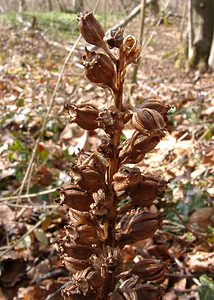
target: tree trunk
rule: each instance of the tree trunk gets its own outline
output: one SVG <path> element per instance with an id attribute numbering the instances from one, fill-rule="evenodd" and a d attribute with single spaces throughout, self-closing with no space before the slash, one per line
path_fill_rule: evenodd
<path id="1" fill-rule="evenodd" d="M 53 9 L 53 7 L 52 0 L 48 0 L 48 11 L 52 11 Z"/>
<path id="2" fill-rule="evenodd" d="M 214 28 L 213 30 L 212 44 L 211 48 L 208 62 L 209 67 L 213 70 L 214 70 Z"/>
<path id="3" fill-rule="evenodd" d="M 211 67 L 212 67 L 214 63 L 214 47 L 213 43 L 214 21 L 214 0 L 192 0 L 192 8 L 193 34 L 192 41 L 193 39 L 193 47 L 192 56 L 189 60 L 191 66 L 196 67 L 202 72 L 206 72 L 208 65 L 208 61 Z"/>
<path id="4" fill-rule="evenodd" d="M 83 0 L 75 0 L 74 3 L 74 8 L 75 12 L 80 12 L 82 9 L 83 11 L 84 5 L 83 1 L 84 2 Z"/>
<path id="5" fill-rule="evenodd" d="M 61 12 L 66 12 L 67 10 L 67 9 L 63 1 L 61 0 L 57 0 L 57 3 Z"/>
<path id="6" fill-rule="evenodd" d="M 18 7 L 19 13 L 23 13 L 21 12 L 25 11 L 26 5 L 25 0 L 19 0 L 19 9 Z"/>

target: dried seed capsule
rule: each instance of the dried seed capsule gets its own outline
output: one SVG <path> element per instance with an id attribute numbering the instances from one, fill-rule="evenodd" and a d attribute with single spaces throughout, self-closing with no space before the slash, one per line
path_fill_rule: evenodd
<path id="1" fill-rule="evenodd" d="M 86 211 L 90 209 L 90 205 L 92 204 L 93 200 L 92 196 L 86 192 L 87 191 L 81 189 L 78 185 L 68 185 L 61 187 L 59 190 L 60 197 L 59 201 L 60 205 L 61 205 L 65 204 L 74 209 L 82 211 Z"/>
<path id="2" fill-rule="evenodd" d="M 131 63 L 136 63 L 140 56 L 140 52 L 141 50 L 139 45 L 134 37 L 130 35 L 129 35 L 125 37 L 123 41 L 123 51 L 125 59 L 126 66 L 127 65 Z"/>
<path id="3" fill-rule="evenodd" d="M 121 27 L 117 29 L 116 30 L 112 29 L 106 32 L 104 39 L 106 41 L 110 48 L 120 48 L 121 45 L 123 41 L 123 36 L 124 28 Z"/>
<path id="4" fill-rule="evenodd" d="M 127 244 L 131 244 L 141 240 L 143 240 L 152 236 L 157 229 L 159 228 L 161 221 L 160 215 L 158 214 L 147 212 L 136 212 L 131 214 L 130 214 L 123 217 L 117 227 L 117 229 L 116 238 L 119 246 L 122 247 Z"/>
<path id="5" fill-rule="evenodd" d="M 142 108 L 144 109 L 136 109 L 136 110 L 133 114 L 132 119 L 132 123 L 135 129 L 136 129 L 143 134 L 149 134 L 149 131 L 162 130 L 165 128 L 165 124 L 164 119 L 160 113 L 155 110 L 147 108 Z"/>
<path id="6" fill-rule="evenodd" d="M 79 185 L 82 189 L 92 193 L 102 188 L 104 188 L 105 184 L 103 176 L 103 174 L 98 173 L 94 168 L 88 165 L 81 165 L 83 166 L 79 166 L 73 167 L 72 166 L 71 171 L 69 174 L 74 182 L 74 183 Z"/>
<path id="7" fill-rule="evenodd" d="M 68 213 L 69 219 L 69 224 L 73 227 L 78 227 L 76 226 L 87 224 L 91 226 L 95 226 L 96 228 L 97 224 L 98 224 L 96 219 L 88 212 L 84 211 L 80 211 L 70 208 Z"/>
<path id="8" fill-rule="evenodd" d="M 76 227 L 75 228 L 71 226 L 67 226 L 68 233 L 71 235 L 75 243 L 83 245 L 89 245 L 96 244 L 98 241 L 98 233 L 97 235 L 98 228 L 97 228 L 93 226 L 85 225 L 81 225 Z"/>
<path id="9" fill-rule="evenodd" d="M 74 273 L 74 272 L 82 270 L 88 268 L 91 264 L 89 260 L 77 259 L 75 259 L 71 257 L 64 256 L 63 259 L 63 263 L 69 272 Z"/>
<path id="10" fill-rule="evenodd" d="M 131 288 L 132 289 L 137 293 L 137 299 L 150 300 L 158 300 L 162 299 L 163 290 L 161 287 L 150 285 L 152 284 L 143 284 L 141 280 L 138 276 L 134 275 L 131 275 L 133 276 L 123 282 L 123 289 Z"/>
<path id="11" fill-rule="evenodd" d="M 129 271 L 125 272 L 122 273 L 117 276 L 117 279 L 124 278 L 128 278 L 132 276 L 133 274 L 138 276 L 139 278 L 145 282 L 150 281 L 158 282 L 159 283 L 165 280 L 165 274 L 167 270 L 166 266 L 158 261 L 159 260 L 149 259 L 144 259 L 134 264 Z"/>
<path id="12" fill-rule="evenodd" d="M 83 57 L 83 62 L 82 62 L 85 68 L 85 73 L 87 77 L 90 81 L 99 85 L 102 87 L 106 87 L 107 86 L 113 89 L 115 89 L 115 82 L 116 74 L 114 66 L 110 58 L 106 55 L 102 53 L 97 53 L 94 51 L 89 51 L 86 47 L 85 49 L 86 53 Z"/>
<path id="13" fill-rule="evenodd" d="M 104 29 L 94 16 L 92 12 L 90 12 L 84 11 L 79 14 L 78 19 L 77 17 L 79 29 L 84 39 L 89 43 L 95 45 L 99 47 L 103 47 L 104 43 L 103 39 L 105 35 Z"/>
<path id="14" fill-rule="evenodd" d="M 98 128 L 98 123 L 97 119 L 99 111 L 97 108 L 89 104 L 86 104 L 77 106 L 73 104 L 67 106 L 68 112 L 70 116 L 70 122 L 73 123 L 75 122 L 76 123 L 82 128 L 88 130 L 94 130 Z"/>
<path id="15" fill-rule="evenodd" d="M 134 189 L 128 194 L 134 203 L 141 206 L 142 207 L 146 207 L 151 206 L 156 197 L 161 196 L 162 196 L 166 188 L 167 184 L 167 182 L 155 176 L 145 175 L 144 175 L 141 183 Z"/>
<path id="16" fill-rule="evenodd" d="M 124 164 L 125 163 L 136 163 L 140 162 L 149 151 L 153 150 L 160 140 L 160 137 L 162 137 L 161 132 L 154 132 L 156 133 L 149 136 L 145 136 L 138 132 L 135 132 L 132 138 L 128 139 L 124 144 L 122 144 L 119 156 L 120 156 L 120 162 Z"/>
<path id="17" fill-rule="evenodd" d="M 119 172 L 115 173 L 113 177 L 114 182 L 113 183 L 114 189 L 116 192 L 124 190 L 128 191 L 141 182 L 142 178 L 142 176 L 140 171 L 138 168 L 134 168 L 124 167 L 120 169 Z"/>
<path id="18" fill-rule="evenodd" d="M 89 246 L 77 245 L 75 244 L 65 243 L 62 245 L 63 249 L 63 253 L 64 253 L 68 256 L 73 258 L 76 259 L 84 260 L 89 258 L 92 254 L 96 252 L 96 249 L 93 248 Z"/>
<path id="19" fill-rule="evenodd" d="M 146 108 L 152 109 L 155 110 L 161 114 L 165 121 L 166 123 L 167 119 L 167 113 L 169 109 L 169 106 L 164 105 L 164 104 L 159 101 L 155 99 L 149 99 L 151 100 L 146 100 L 140 107 L 141 109 Z"/>

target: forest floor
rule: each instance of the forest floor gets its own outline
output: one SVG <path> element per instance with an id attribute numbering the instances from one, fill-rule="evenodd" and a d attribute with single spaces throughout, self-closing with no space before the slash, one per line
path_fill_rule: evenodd
<path id="1" fill-rule="evenodd" d="M 65 208 L 59 208 L 54 201 L 57 197 L 56 188 L 68 181 L 67 171 L 78 149 L 93 150 L 99 145 L 99 136 L 94 132 L 85 133 L 75 125 L 68 123 L 68 116 L 64 108 L 65 103 L 89 102 L 101 106 L 111 98 L 109 94 L 88 82 L 84 76 L 83 68 L 80 62 L 83 49 L 82 42 L 78 45 L 64 71 L 52 107 L 50 104 L 63 63 L 75 39 L 55 38 L 53 33 L 47 34 L 38 26 L 28 22 L 17 28 L 1 25 L 0 46 L 0 109 L 1 113 L 0 146 L 0 188 L 1 192 L 0 205 L 0 300 L 51 300 L 61 300 L 60 287 L 68 281 L 67 274 L 61 265 L 52 243 L 65 223 Z M 211 300 L 214 292 L 214 257 L 213 252 L 214 234 L 213 203 L 214 189 L 212 185 L 214 148 L 212 137 L 213 129 L 214 75 L 210 73 L 199 74 L 197 70 L 187 71 L 183 59 L 181 36 L 185 28 L 180 21 L 170 18 L 159 26 L 153 26 L 148 22 L 145 33 L 145 40 L 151 40 L 143 50 L 137 85 L 131 84 L 132 68 L 127 72 L 127 82 L 125 90 L 125 98 L 131 105 L 140 104 L 147 98 L 156 98 L 171 106 L 169 117 L 168 132 L 155 151 L 148 155 L 140 166 L 143 170 L 158 173 L 169 181 L 167 192 L 161 202 L 156 205 L 164 214 L 163 228 L 158 230 L 154 237 L 124 251 L 124 259 L 128 261 L 137 255 L 146 256 L 150 255 L 163 260 L 169 265 L 169 276 L 164 283 L 166 289 L 163 299 L 168 300 L 204 299 Z M 137 34 L 137 19 L 125 29 L 127 34 Z M 123 131 L 124 137 L 130 137 L 131 130 L 127 129 Z M 36 142 L 38 146 L 34 159 L 31 160 Z M 30 172 L 25 176 L 30 164 Z M 43 129 L 47 114 L 48 118 Z"/>

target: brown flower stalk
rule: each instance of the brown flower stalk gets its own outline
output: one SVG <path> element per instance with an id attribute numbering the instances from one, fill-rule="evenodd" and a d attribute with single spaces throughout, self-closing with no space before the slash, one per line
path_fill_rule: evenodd
<path id="1" fill-rule="evenodd" d="M 105 32 L 92 13 L 82 12 L 78 18 L 80 31 L 86 41 L 101 48 L 98 52 L 90 51 L 86 48 L 83 57 L 86 77 L 92 82 L 106 89 L 110 89 L 113 96 L 113 104 L 108 107 L 101 109 L 89 104 L 67 106 L 70 117 L 70 121 L 75 123 L 85 130 L 103 129 L 104 134 L 99 147 L 96 152 L 92 153 L 82 151 L 78 154 L 76 162 L 70 169 L 71 183 L 59 189 L 59 204 L 68 206 L 68 224 L 64 229 L 57 241 L 58 251 L 64 265 L 71 274 L 71 282 L 61 291 L 65 299 L 76 300 L 102 300 L 161 299 L 161 288 L 158 284 L 162 283 L 165 279 L 166 265 L 154 259 L 143 259 L 133 264 L 128 270 L 123 261 L 122 252 L 123 247 L 151 237 L 160 226 L 162 218 L 160 213 L 153 213 L 148 210 L 156 198 L 163 195 L 166 187 L 166 181 L 157 176 L 144 173 L 136 166 L 128 166 L 140 162 L 149 151 L 153 150 L 165 133 L 168 108 L 156 100 L 148 100 L 140 107 L 130 108 L 123 99 L 123 85 L 127 66 L 138 61 L 140 54 L 140 48 L 135 38 L 131 36 L 123 37 L 123 29 Z M 127 121 L 131 123 L 135 131 L 132 137 L 121 144 L 121 133 Z"/>

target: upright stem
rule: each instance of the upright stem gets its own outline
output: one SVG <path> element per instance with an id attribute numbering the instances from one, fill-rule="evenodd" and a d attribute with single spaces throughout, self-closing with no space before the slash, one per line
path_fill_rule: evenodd
<path id="1" fill-rule="evenodd" d="M 119 58 L 116 64 L 117 78 L 117 90 L 114 91 L 114 103 L 116 107 L 119 111 L 121 111 L 123 106 L 123 80 L 124 64 L 124 60 L 122 48 L 121 46 L 119 53 Z M 113 175 L 117 172 L 118 168 L 119 160 L 119 156 L 118 149 L 120 142 L 121 131 L 120 129 L 116 129 L 113 134 L 112 137 L 112 142 L 114 149 L 114 156 L 113 160 L 110 161 L 109 168 L 109 184 L 111 184 L 113 179 Z"/>
<path id="2" fill-rule="evenodd" d="M 121 130 L 122 129 L 116 129 L 113 133 L 111 137 L 112 144 L 114 151 L 114 157 L 109 161 L 108 182 L 109 189 L 110 195 L 110 201 L 111 205 L 109 219 L 108 240 L 107 242 L 113 246 L 114 246 L 115 237 L 114 236 L 115 223 L 116 207 L 117 209 L 116 200 L 116 196 L 112 186 L 113 178 L 114 174 L 118 171 L 119 165 L 119 153 L 118 149 L 120 144 Z M 117 81 L 117 88 L 118 89 L 113 92 L 114 98 L 114 103 L 116 107 L 119 111 L 122 111 L 123 105 L 123 81 L 124 63 L 124 59 L 123 55 L 122 46 L 119 51 L 119 58 L 116 63 Z"/>

